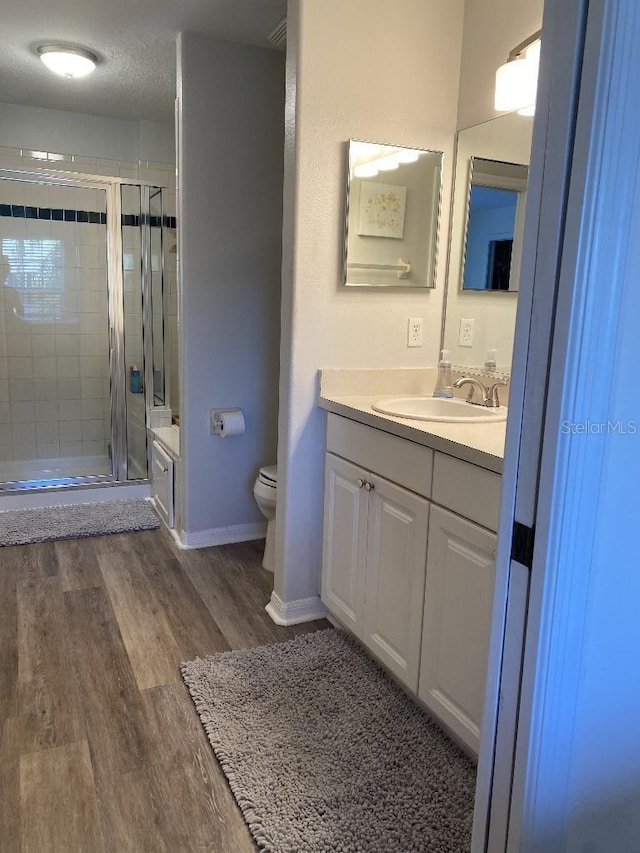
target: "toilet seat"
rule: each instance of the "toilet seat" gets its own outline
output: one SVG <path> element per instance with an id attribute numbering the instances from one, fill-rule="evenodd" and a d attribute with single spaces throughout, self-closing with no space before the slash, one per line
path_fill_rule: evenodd
<path id="1" fill-rule="evenodd" d="M 265 466 L 260 468 L 258 478 L 263 484 L 273 488 L 277 488 L 277 466 Z"/>

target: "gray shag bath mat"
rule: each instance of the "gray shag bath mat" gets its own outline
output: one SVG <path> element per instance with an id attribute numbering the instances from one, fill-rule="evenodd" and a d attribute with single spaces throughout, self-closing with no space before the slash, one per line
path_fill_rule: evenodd
<path id="1" fill-rule="evenodd" d="M 331 629 L 300 636 L 289 642 L 247 650 L 227 652 L 182 664 L 182 673 L 210 741 L 259 849 L 275 853 L 453 853 L 469 853 L 475 788 L 475 766 L 349 636 Z"/>
<path id="2" fill-rule="evenodd" d="M 140 530 L 154 529 L 160 527 L 160 521 L 151 503 L 145 500 L 122 500 L 46 507 L 33 509 L 13 510 L 0 512 L 0 546 L 16 545 L 62 539 L 85 537 Z"/>

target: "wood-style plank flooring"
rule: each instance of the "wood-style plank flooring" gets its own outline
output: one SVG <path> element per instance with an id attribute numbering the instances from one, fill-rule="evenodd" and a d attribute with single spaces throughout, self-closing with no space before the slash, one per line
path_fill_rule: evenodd
<path id="1" fill-rule="evenodd" d="M 177 549 L 167 531 L 163 530 L 0 548 L 0 850 L 4 853 L 99 853 L 109 851 L 140 853 L 181 853 L 185 851 L 236 853 L 256 850 L 198 719 L 179 672 L 179 662 L 225 650 L 281 641 L 328 624 L 322 621 L 284 629 L 273 624 L 263 609 L 271 593 L 272 577 L 260 567 L 262 541 L 186 552 Z"/>

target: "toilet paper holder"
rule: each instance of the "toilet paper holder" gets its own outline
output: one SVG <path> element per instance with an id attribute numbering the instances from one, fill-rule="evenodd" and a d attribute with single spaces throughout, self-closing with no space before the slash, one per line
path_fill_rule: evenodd
<path id="1" fill-rule="evenodd" d="M 232 413 L 239 413 L 242 418 L 242 412 L 240 408 L 227 408 L 223 409 L 210 409 L 210 433 L 213 435 L 223 435 L 224 429 L 224 417 Z"/>

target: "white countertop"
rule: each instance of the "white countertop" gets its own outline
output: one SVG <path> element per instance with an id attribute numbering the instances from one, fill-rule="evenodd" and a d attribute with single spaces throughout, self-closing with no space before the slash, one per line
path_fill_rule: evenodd
<path id="1" fill-rule="evenodd" d="M 335 395 L 322 392 L 318 403 L 323 409 L 423 445 L 495 472 L 502 473 L 506 426 L 506 422 L 474 423 L 433 422 L 394 417 L 373 411 L 370 406 L 384 394 Z"/>
<path id="2" fill-rule="evenodd" d="M 180 454 L 180 431 L 178 425 L 172 425 L 167 427 L 158 427 L 153 430 L 155 437 L 175 458 L 179 458 Z"/>

